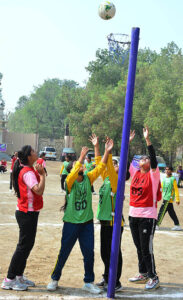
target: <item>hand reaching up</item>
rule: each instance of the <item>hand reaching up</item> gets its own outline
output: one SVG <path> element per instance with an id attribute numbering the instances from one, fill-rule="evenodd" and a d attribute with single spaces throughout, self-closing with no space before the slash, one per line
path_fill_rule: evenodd
<path id="1" fill-rule="evenodd" d="M 89 138 L 89 140 L 93 145 L 95 147 L 99 145 L 99 137 L 95 136 L 97 135 L 93 133 Z"/>
<path id="2" fill-rule="evenodd" d="M 86 155 L 89 150 L 89 148 L 85 146 L 83 147 L 82 147 L 79 159 L 79 162 L 82 163 Z"/>
<path id="3" fill-rule="evenodd" d="M 130 134 L 129 141 L 130 142 L 134 139 L 135 135 L 135 130 L 131 131 L 133 130 L 130 130 Z"/>
<path id="4" fill-rule="evenodd" d="M 145 139 L 148 139 L 149 137 L 149 129 L 146 125 L 144 129 L 143 127 L 143 134 Z"/>
<path id="5" fill-rule="evenodd" d="M 114 145 L 113 140 L 108 138 L 106 141 L 105 146 L 105 150 L 108 152 L 110 152 L 112 149 Z"/>
<path id="6" fill-rule="evenodd" d="M 147 146 L 150 146 L 151 144 L 151 142 L 149 136 L 149 130 L 148 126 L 145 126 L 145 128 L 143 128 L 143 134 L 146 141 Z"/>

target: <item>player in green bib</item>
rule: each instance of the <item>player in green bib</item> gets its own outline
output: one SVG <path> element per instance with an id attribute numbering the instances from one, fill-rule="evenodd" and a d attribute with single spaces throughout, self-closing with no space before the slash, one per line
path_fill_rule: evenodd
<path id="1" fill-rule="evenodd" d="M 64 160 L 63 164 L 60 171 L 61 183 L 61 190 L 64 191 L 65 191 L 65 187 L 64 185 L 66 178 L 68 174 L 67 169 L 68 165 L 70 164 L 72 160 L 71 156 L 67 155 L 66 154 L 65 161 Z"/>
<path id="2" fill-rule="evenodd" d="M 85 271 L 84 278 L 84 284 L 83 289 L 92 293 L 97 294 L 101 292 L 101 290 L 98 286 L 94 285 L 94 273 L 93 269 L 94 265 L 94 228 L 93 221 L 92 198 L 91 186 L 101 173 L 105 169 L 109 153 L 113 146 L 113 140 L 108 140 L 105 145 L 105 153 L 99 165 L 94 169 L 86 174 L 84 175 L 82 163 L 88 151 L 88 147 L 83 147 L 79 159 L 76 163 L 67 177 L 66 182 L 66 202 L 63 220 L 64 222 L 62 234 L 61 247 L 56 264 L 51 276 L 51 281 L 47 287 L 48 290 L 53 291 L 58 287 L 58 282 L 61 276 L 62 270 L 72 249 L 78 239 L 84 259 L 84 267 Z"/>
<path id="3" fill-rule="evenodd" d="M 159 227 L 161 224 L 165 214 L 168 210 L 169 215 L 173 221 L 174 223 L 174 228 L 173 226 L 172 230 L 181 230 L 180 224 L 174 209 L 173 204 L 173 203 L 176 197 L 176 204 L 180 205 L 179 193 L 177 185 L 176 180 L 172 175 L 173 169 L 171 166 L 167 166 L 165 170 L 166 176 L 162 181 L 162 192 L 163 202 L 160 208 L 159 214 L 158 215 L 158 219 L 156 229 L 159 229 Z"/>
<path id="4" fill-rule="evenodd" d="M 101 226 L 100 237 L 100 247 L 101 257 L 104 264 L 104 272 L 102 280 L 97 285 L 101 287 L 105 290 L 107 289 L 109 270 L 111 249 L 112 237 L 114 221 L 115 210 L 116 198 L 117 187 L 118 177 L 118 166 L 114 167 L 112 159 L 112 154 L 109 154 L 107 164 L 107 168 L 105 168 L 101 174 L 103 180 L 103 184 L 100 188 L 99 193 L 99 201 L 97 213 L 97 218 L 100 222 Z M 122 286 L 120 280 L 121 275 L 122 271 L 122 257 L 121 246 L 119 249 L 117 276 L 115 290 L 116 292 L 121 290 Z M 93 134 L 90 139 L 94 146 L 95 150 L 95 157 L 96 167 L 100 163 L 101 159 L 99 148 L 99 141 L 97 135 Z M 121 239 L 123 230 L 123 220 L 121 226 L 121 235 L 120 239 Z M 127 180 L 130 176 L 129 171 L 128 173 Z"/>

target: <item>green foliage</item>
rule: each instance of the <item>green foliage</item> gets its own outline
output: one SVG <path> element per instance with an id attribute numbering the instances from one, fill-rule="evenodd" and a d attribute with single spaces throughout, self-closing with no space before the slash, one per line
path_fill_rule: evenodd
<path id="1" fill-rule="evenodd" d="M 53 138 L 64 137 L 64 132 L 65 124 L 69 124 L 70 128 L 70 134 L 74 136 L 76 151 L 83 145 L 91 146 L 88 141 L 88 136 L 93 132 L 100 136 L 101 141 L 107 135 L 114 139 L 114 151 L 116 155 L 119 154 L 125 101 L 127 76 L 128 70 L 128 57 L 123 65 L 115 63 L 111 58 L 107 49 L 98 49 L 96 53 L 96 59 L 90 62 L 86 68 L 89 73 L 89 79 L 85 87 L 80 87 L 75 81 L 54 79 L 45 80 L 43 84 L 35 88 L 29 97 L 23 96 L 18 100 L 15 112 L 9 116 L 9 129 L 21 132 L 36 132 L 42 137 L 49 137 Z M 145 124 L 149 125 L 152 141 L 157 153 L 164 156 L 167 159 L 173 160 L 177 146 L 182 145 L 183 125 L 183 57 L 182 52 L 174 42 L 171 42 L 158 53 L 149 49 L 140 49 L 138 55 L 134 101 L 133 110 L 132 127 L 136 132 L 136 137 L 130 147 L 131 155 L 139 153 L 144 153 L 146 150 L 143 137 L 142 130 Z"/>

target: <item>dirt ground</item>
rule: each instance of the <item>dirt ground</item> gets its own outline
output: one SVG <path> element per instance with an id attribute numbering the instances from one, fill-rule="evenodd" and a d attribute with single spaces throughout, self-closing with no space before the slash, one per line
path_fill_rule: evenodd
<path id="1" fill-rule="evenodd" d="M 89 294 L 81 290 L 83 283 L 83 261 L 78 242 L 75 246 L 64 268 L 59 284 L 59 289 L 53 293 L 46 291 L 46 286 L 50 279 L 51 272 L 54 267 L 60 247 L 61 233 L 63 224 L 62 219 L 62 214 L 59 209 L 64 200 L 64 194 L 61 193 L 59 172 L 61 163 L 48 161 L 47 164 L 48 176 L 46 179 L 46 187 L 44 195 L 44 207 L 40 214 L 38 228 L 35 245 L 28 260 L 25 275 L 36 283 L 36 287 L 24 292 L 7 291 L 0 289 L 0 299 L 75 299 L 106 299 L 106 293 L 95 296 Z M 175 232 L 170 230 L 173 224 L 168 214 L 164 218 L 161 230 L 156 231 L 154 239 L 154 251 L 157 271 L 161 282 L 161 287 L 156 291 L 149 293 L 144 291 L 144 285 L 135 285 L 128 282 L 128 278 L 138 273 L 137 258 L 136 250 L 134 246 L 128 224 L 129 181 L 126 185 L 124 209 L 125 225 L 122 241 L 123 263 L 123 270 L 121 280 L 123 287 L 123 291 L 116 293 L 116 299 L 170 299 L 174 298 L 183 300 L 183 231 Z M 18 238 L 18 227 L 14 216 L 16 204 L 16 198 L 14 194 L 9 191 L 9 172 L 5 174 L 0 174 L 0 283 L 6 275 L 10 260 L 15 249 Z M 99 281 L 103 272 L 103 264 L 100 257 L 100 226 L 95 218 L 95 282 Z M 183 189 L 180 189 L 181 206 L 174 205 L 181 225 L 183 226 Z M 93 208 L 95 217 L 98 201 L 98 195 L 93 196 Z M 93 184 L 97 193 L 102 183 L 101 177 Z"/>

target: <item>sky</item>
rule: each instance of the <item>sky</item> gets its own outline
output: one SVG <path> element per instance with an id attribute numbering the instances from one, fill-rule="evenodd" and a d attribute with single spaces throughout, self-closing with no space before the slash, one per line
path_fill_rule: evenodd
<path id="1" fill-rule="evenodd" d="M 36 86 L 43 84 L 44 80 L 54 78 L 74 80 L 83 86 L 88 78 L 88 74 L 85 69 L 90 61 L 95 59 L 95 53 L 98 48 L 108 48 L 107 35 L 111 33 L 119 33 L 130 34 L 132 27 L 140 27 L 140 40 L 139 47 L 142 48 L 148 47 L 152 50 L 159 52 L 161 48 L 166 47 L 169 42 L 174 41 L 181 48 L 183 48 L 183 33 L 182 35 L 183 21 L 182 15 L 183 9 L 183 0 L 116 0 L 112 1 L 116 7 L 116 14 L 114 18 L 110 20 L 102 20 L 98 15 L 98 9 L 99 5 L 102 1 L 96 0 L 4 0 L 0 0 L 0 71 L 3 75 L 2 84 L 2 95 L 5 102 L 5 107 L 6 111 L 13 111 L 19 98 L 24 95 L 29 96 Z"/>

